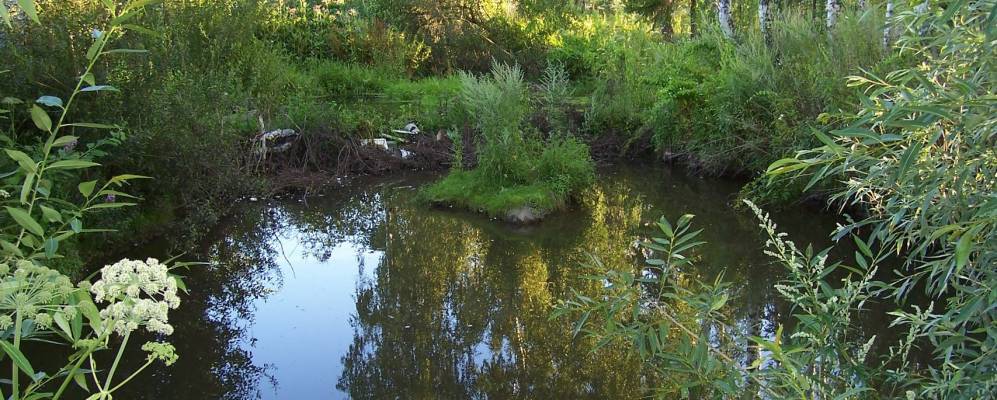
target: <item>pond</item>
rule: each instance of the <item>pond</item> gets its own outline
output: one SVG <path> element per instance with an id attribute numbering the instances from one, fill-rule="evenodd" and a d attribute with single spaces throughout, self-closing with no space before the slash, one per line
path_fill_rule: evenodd
<path id="1" fill-rule="evenodd" d="M 636 261 L 635 241 L 654 232 L 646 225 L 664 215 L 672 220 L 690 212 L 708 244 L 701 248 L 698 274 L 708 279 L 722 271 L 738 292 L 732 310 L 745 326 L 758 326 L 756 334 L 769 335 L 790 311 L 771 288 L 783 272 L 760 252 L 763 242 L 754 216 L 731 207 L 741 182 L 693 177 L 678 169 L 633 166 L 601 171 L 599 182 L 571 210 L 551 216 L 538 226 L 516 227 L 469 212 L 426 207 L 413 200 L 418 187 L 435 179 L 433 175 L 397 175 L 388 179 L 361 180 L 319 196 L 246 204 L 237 217 L 214 233 L 191 257 L 211 263 L 186 272 L 190 293 L 170 320 L 177 329 L 171 338 L 181 358 L 173 367 L 149 370 L 117 397 L 133 399 L 536 398 L 634 399 L 644 395 L 639 361 L 629 353 L 613 347 L 592 354 L 593 341 L 584 337 L 572 338 L 572 320 L 548 318 L 557 300 L 570 297 L 572 289 L 591 295 L 600 291 L 599 283 L 585 279 L 587 254 L 595 255 L 608 265 L 633 265 Z M 827 246 L 836 219 L 813 209 L 789 208 L 773 217 L 796 242 Z M 145 358 L 136 350 L 133 360 Z"/>

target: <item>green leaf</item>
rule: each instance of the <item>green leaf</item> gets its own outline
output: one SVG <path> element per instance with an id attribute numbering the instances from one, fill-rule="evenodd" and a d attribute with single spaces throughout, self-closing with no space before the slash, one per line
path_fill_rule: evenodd
<path id="1" fill-rule="evenodd" d="M 53 141 L 52 146 L 57 147 L 65 146 L 66 145 L 78 140 L 78 137 L 69 135 L 65 135 L 67 136 L 62 136 L 58 138 Z"/>
<path id="2" fill-rule="evenodd" d="M 104 54 L 131 54 L 144 53 L 148 53 L 148 50 L 136 49 L 114 49 L 106 51 L 105 50 Z"/>
<path id="3" fill-rule="evenodd" d="M 37 167 L 35 161 L 31 157 L 24 153 L 20 151 L 11 149 L 5 149 L 6 154 L 20 165 L 22 169 L 30 173 L 35 172 Z"/>
<path id="4" fill-rule="evenodd" d="M 73 379 L 76 384 L 86 392 L 89 392 L 89 390 L 84 372 L 78 371 L 73 375 Z"/>
<path id="5" fill-rule="evenodd" d="M 84 197 L 89 198 L 95 189 L 98 180 L 93 180 L 91 181 L 81 182 L 78 186 L 78 190 Z"/>
<path id="6" fill-rule="evenodd" d="M 53 319 L 56 325 L 65 332 L 68 337 L 72 339 L 75 339 L 70 323 L 62 312 L 57 312 L 53 314 Z"/>
<path id="7" fill-rule="evenodd" d="M 870 248 L 862 239 L 857 236 L 853 236 L 854 241 L 861 252 L 863 254 L 868 257 L 872 258 L 873 254 Z"/>
<path id="8" fill-rule="evenodd" d="M 120 127 L 113 125 L 96 123 L 80 122 L 78 123 L 72 123 L 61 125 L 67 127 L 79 127 L 99 129 L 116 129 Z"/>
<path id="9" fill-rule="evenodd" d="M 42 237 L 44 234 L 44 230 L 41 225 L 32 218 L 28 212 L 22 209 L 7 206 L 9 207 L 5 207 L 9 215 L 20 225 L 25 229 L 37 236 Z"/>
<path id="10" fill-rule="evenodd" d="M 125 182 L 129 180 L 142 179 L 152 179 L 151 177 L 139 175 L 127 174 L 118 175 L 113 177 L 109 180 L 109 184 L 120 184 Z"/>
<path id="11" fill-rule="evenodd" d="M 85 210 L 104 209 L 110 209 L 136 205 L 136 203 L 117 202 L 115 203 L 101 203 L 90 206 Z"/>
<path id="12" fill-rule="evenodd" d="M 90 92 L 107 91 L 111 91 L 118 92 L 119 90 L 113 86 L 107 85 L 93 85 L 80 89 L 80 92 Z"/>
<path id="13" fill-rule="evenodd" d="M 45 110 L 38 106 L 33 104 L 31 111 L 31 116 L 32 120 L 37 127 L 42 130 L 47 132 L 51 132 L 52 126 L 52 122 L 50 117 Z"/>
<path id="14" fill-rule="evenodd" d="M 840 154 L 844 151 L 843 147 L 832 140 L 832 139 L 822 132 L 818 130 L 814 130 L 814 135 L 823 143 L 836 154 Z"/>
<path id="15" fill-rule="evenodd" d="M 71 230 L 77 234 L 82 232 L 83 228 L 82 222 L 79 218 L 74 218 L 70 220 L 69 225 Z"/>
<path id="16" fill-rule="evenodd" d="M 46 168 L 46 170 L 55 169 L 68 169 L 72 170 L 77 169 L 81 169 L 99 166 L 100 164 L 89 161 L 81 160 L 75 159 L 77 160 L 63 160 L 53 163 Z"/>
<path id="17" fill-rule="evenodd" d="M 35 376 L 35 372 L 27 358 L 22 354 L 20 350 L 5 340 L 0 340 L 0 346 L 3 350 L 11 359 L 16 366 L 29 376 L 33 377 Z"/>
<path id="18" fill-rule="evenodd" d="M 6 253 L 16 255 L 14 256 L 23 257 L 23 253 L 18 247 L 11 243 L 5 240 L 0 240 L 0 246 Z"/>
<path id="19" fill-rule="evenodd" d="M 93 61 L 98 54 L 97 53 L 102 47 L 105 41 L 107 40 L 108 36 L 107 34 L 102 34 L 97 38 L 88 50 L 86 54 L 87 59 Z"/>
<path id="20" fill-rule="evenodd" d="M 972 242 L 973 236 L 967 232 L 962 235 L 957 243 L 955 251 L 957 269 L 962 269 L 968 262 L 972 249 Z"/>
<path id="21" fill-rule="evenodd" d="M 112 19 L 110 22 L 112 26 L 119 26 L 138 15 L 138 12 L 126 12 Z"/>
<path id="22" fill-rule="evenodd" d="M 29 172 L 26 176 L 21 188 L 19 200 L 21 204 L 28 204 L 28 199 L 31 193 L 36 175 L 34 172 Z"/>
<path id="23" fill-rule="evenodd" d="M 81 77 L 81 81 L 91 86 L 96 84 L 96 80 L 93 74 L 91 73 L 86 73 Z"/>
<path id="24" fill-rule="evenodd" d="M 34 0 L 18 0 L 18 3 L 25 14 L 30 18 L 36 23 L 40 24 L 36 6 Z"/>
<path id="25" fill-rule="evenodd" d="M 57 211 L 47 206 L 41 205 L 40 208 L 42 212 L 43 217 L 50 222 L 62 222 L 62 215 Z"/>
<path id="26" fill-rule="evenodd" d="M 36 103 L 44 105 L 51 107 L 56 107 L 63 108 L 63 102 L 60 98 L 53 96 L 40 96 L 36 101 Z"/>
<path id="27" fill-rule="evenodd" d="M 901 182 L 901 177 L 903 177 L 920 154 L 923 144 L 922 142 L 916 142 L 909 146 L 901 157 L 900 167 L 894 176 L 894 182 Z"/>
<path id="28" fill-rule="evenodd" d="M 878 140 L 878 136 L 872 131 L 868 129 L 862 128 L 844 128 L 846 129 L 835 130 L 831 132 L 833 135 L 845 137 L 854 137 L 866 139 Z"/>
<path id="29" fill-rule="evenodd" d="M 44 253 L 47 258 L 53 258 L 56 256 L 59 244 L 58 240 L 54 238 L 49 238 L 45 240 L 43 245 Z"/>

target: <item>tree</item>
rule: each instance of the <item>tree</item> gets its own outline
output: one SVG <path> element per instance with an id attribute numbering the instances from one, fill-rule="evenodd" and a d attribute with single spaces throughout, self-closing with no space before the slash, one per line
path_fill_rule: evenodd
<path id="1" fill-rule="evenodd" d="M 758 12 L 759 22 L 760 29 L 764 40 L 767 46 L 771 44 L 770 25 L 769 0 L 759 0 Z"/>
<path id="2" fill-rule="evenodd" d="M 690 34 L 694 36 L 697 34 L 698 26 L 697 22 L 698 18 L 697 11 L 697 6 L 698 0 L 690 0 L 689 8 L 690 28 Z"/>
<path id="3" fill-rule="evenodd" d="M 826 11 L 826 26 L 829 32 L 831 31 L 836 23 L 837 17 L 838 12 L 840 8 L 840 2 L 837 0 L 827 0 L 825 9 Z"/>
<path id="4" fill-rule="evenodd" d="M 733 38 L 734 34 L 733 29 L 733 23 L 731 13 L 731 0 L 717 0 L 717 12 L 721 30 L 727 38 Z"/>

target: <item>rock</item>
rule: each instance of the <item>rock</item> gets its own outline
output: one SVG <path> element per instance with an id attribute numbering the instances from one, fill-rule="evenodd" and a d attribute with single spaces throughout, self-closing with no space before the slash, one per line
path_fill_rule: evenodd
<path id="1" fill-rule="evenodd" d="M 537 222 L 543 219 L 544 215 L 538 211 L 529 206 L 524 206 L 518 208 L 512 209 L 506 212 L 506 221 L 519 224 L 527 224 Z"/>

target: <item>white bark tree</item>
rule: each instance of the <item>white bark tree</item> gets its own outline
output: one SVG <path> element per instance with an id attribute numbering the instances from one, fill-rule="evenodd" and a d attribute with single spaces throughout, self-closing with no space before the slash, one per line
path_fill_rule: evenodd
<path id="1" fill-rule="evenodd" d="M 826 0 L 826 25 L 829 33 L 836 23 L 838 14 L 840 7 L 840 2 L 837 0 Z"/>
<path id="2" fill-rule="evenodd" d="M 727 38 L 733 38 L 734 34 L 733 29 L 733 23 L 731 13 L 731 0 L 717 0 L 717 10 L 720 26 L 722 31 Z"/>
<path id="3" fill-rule="evenodd" d="M 771 41 L 770 32 L 770 22 L 771 22 L 769 10 L 769 0 L 759 0 L 758 15 L 760 28 L 764 41 L 766 45 L 770 45 Z"/>
<path id="4" fill-rule="evenodd" d="M 886 7 L 885 22 L 885 26 L 883 32 L 882 45 L 883 43 L 884 50 L 888 50 L 891 46 L 892 38 L 892 31 L 891 21 L 893 16 L 894 10 L 894 5 L 893 0 L 887 0 Z"/>

